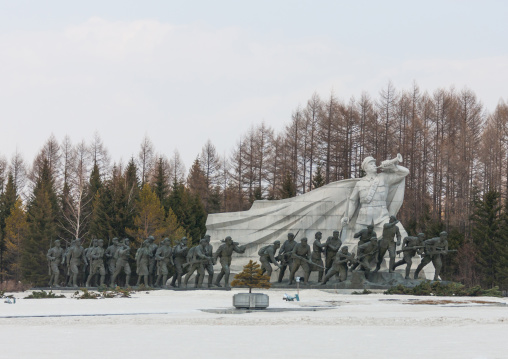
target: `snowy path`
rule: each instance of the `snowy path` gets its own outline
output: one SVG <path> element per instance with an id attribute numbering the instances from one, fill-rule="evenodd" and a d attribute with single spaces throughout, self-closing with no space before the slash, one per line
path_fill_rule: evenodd
<path id="1" fill-rule="evenodd" d="M 19 299 L 16 305 L 0 304 L 0 358 L 93 358 L 97 357 L 118 358 L 189 358 L 193 357 L 222 358 L 334 358 L 346 356 L 350 358 L 508 358 L 508 300 L 496 298 L 447 298 L 370 295 L 350 295 L 314 290 L 301 291 L 302 302 L 282 302 L 283 291 L 269 290 L 271 308 L 325 307 L 334 306 L 330 310 L 299 312 L 224 314 L 205 313 L 199 309 L 230 308 L 233 291 L 196 291 L 186 292 L 160 291 L 134 294 L 133 298 L 93 300 L 60 299 L 28 300 Z M 436 305 L 408 303 L 426 299 L 435 300 L 450 299 L 450 304 Z M 22 298 L 27 294 L 17 294 L 16 298 Z M 471 303 L 476 300 L 488 303 Z M 33 316 L 26 319 L 18 316 Z"/>

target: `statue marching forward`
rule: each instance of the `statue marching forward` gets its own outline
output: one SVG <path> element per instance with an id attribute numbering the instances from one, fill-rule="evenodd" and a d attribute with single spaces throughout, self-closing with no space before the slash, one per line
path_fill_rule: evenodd
<path id="1" fill-rule="evenodd" d="M 55 240 L 54 247 L 49 249 L 46 256 L 48 260 L 49 268 L 49 273 L 50 277 L 49 284 L 50 287 L 59 287 L 59 278 L 60 272 L 59 265 L 63 263 L 63 250 L 61 246 L 60 240 Z"/>
<path id="2" fill-rule="evenodd" d="M 233 252 L 240 253 L 245 253 L 245 246 L 238 246 L 238 243 L 234 242 L 230 236 L 225 238 L 225 243 L 220 246 L 219 247 L 213 256 L 214 263 L 218 258 L 221 265 L 221 270 L 219 274 L 216 279 L 215 284 L 217 287 L 221 287 L 220 282 L 224 276 L 224 284 L 226 288 L 229 288 L 230 264 L 231 266 Z"/>

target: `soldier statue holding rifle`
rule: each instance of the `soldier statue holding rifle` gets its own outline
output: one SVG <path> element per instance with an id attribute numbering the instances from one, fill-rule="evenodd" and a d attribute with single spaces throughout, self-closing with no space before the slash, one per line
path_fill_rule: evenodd
<path id="1" fill-rule="evenodd" d="M 404 238 L 402 245 L 402 249 L 396 252 L 398 253 L 396 254 L 403 253 L 403 259 L 395 263 L 393 269 L 401 265 L 406 264 L 405 275 L 405 279 L 410 279 L 410 272 L 412 264 L 412 258 L 419 254 L 421 255 L 424 247 L 423 244 L 425 240 L 425 233 L 419 233 L 417 237 L 409 236 Z"/>
<path id="2" fill-rule="evenodd" d="M 425 266 L 431 262 L 433 263 L 435 270 L 434 280 L 439 280 L 439 276 L 442 268 L 442 255 L 446 255 L 450 252 L 456 252 L 456 250 L 448 250 L 447 232 L 442 231 L 438 237 L 432 238 L 424 241 L 424 252 L 422 260 L 415 271 L 414 278 L 417 279 L 420 272 Z"/>

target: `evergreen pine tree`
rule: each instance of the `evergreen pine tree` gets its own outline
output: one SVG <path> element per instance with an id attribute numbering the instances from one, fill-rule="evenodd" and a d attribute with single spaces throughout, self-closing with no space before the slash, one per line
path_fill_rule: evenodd
<path id="1" fill-rule="evenodd" d="M 57 197 L 54 190 L 54 184 L 50 167 L 47 159 L 43 159 L 33 193 L 28 204 L 27 217 L 28 226 L 26 239 L 22 243 L 21 268 L 22 276 L 24 280 L 35 285 L 45 285 L 48 278 L 48 270 L 46 258 L 46 254 L 53 240 L 57 239 L 57 215 L 59 210 Z"/>
<path id="2" fill-rule="evenodd" d="M 260 187 L 256 187 L 254 190 L 253 197 L 254 195 L 254 200 L 262 200 L 263 198 L 262 189 Z"/>
<path id="3" fill-rule="evenodd" d="M 496 285 L 500 279 L 500 268 L 501 260 L 500 256 L 503 252 L 500 228 L 501 221 L 500 214 L 501 207 L 499 203 L 499 193 L 495 191 L 489 191 L 484 194 L 483 199 L 475 199 L 475 211 L 471 218 L 472 224 L 472 238 L 477 250 L 477 262 L 479 271 L 481 274 L 481 284 L 490 288 Z"/>
<path id="4" fill-rule="evenodd" d="M 18 199 L 13 207 L 9 216 L 6 221 L 5 237 L 6 243 L 6 256 L 7 272 L 8 276 L 16 281 L 21 280 L 21 250 L 23 242 L 26 238 L 28 225 L 25 211 L 21 199 Z"/>
<path id="5" fill-rule="evenodd" d="M 313 189 L 319 188 L 325 184 L 325 180 L 322 174 L 322 169 L 321 165 L 318 165 L 315 173 L 313 176 L 312 181 L 312 185 Z"/>
<path id="6" fill-rule="evenodd" d="M 0 196 L 0 282 L 3 281 L 3 274 L 5 273 L 6 269 L 5 261 L 4 260 L 6 248 L 6 242 L 5 238 L 6 234 L 6 221 L 15 205 L 17 198 L 17 191 L 13 175 L 9 171 L 7 183 L 4 191 Z"/>
<path id="7" fill-rule="evenodd" d="M 189 228 L 186 229 L 192 239 L 193 243 L 197 245 L 206 232 L 206 221 L 207 215 L 201 200 L 198 194 L 190 194 L 190 204 L 191 222 Z"/>
<path id="8" fill-rule="evenodd" d="M 189 236 L 193 244 L 198 244 L 200 240 L 206 231 L 206 213 L 198 194 L 191 194 L 189 190 L 181 183 L 174 180 L 172 191 L 169 197 L 169 204 L 180 224 L 185 231 Z"/>
<path id="9" fill-rule="evenodd" d="M 267 289 L 271 287 L 270 276 L 263 274 L 261 267 L 257 262 L 250 260 L 248 264 L 245 265 L 243 271 L 235 275 L 234 279 L 231 283 L 231 287 L 248 287 L 251 294 L 253 288 L 265 288 Z"/>
<path id="10" fill-rule="evenodd" d="M 158 197 L 151 188 L 149 184 L 145 183 L 141 190 L 137 206 L 138 210 L 138 214 L 134 219 L 134 228 L 127 229 L 127 233 L 134 239 L 138 247 L 141 246 L 144 239 L 151 235 L 158 239 L 167 234 L 168 230 L 168 224 L 166 220 L 165 212 Z"/>
<path id="11" fill-rule="evenodd" d="M 196 158 L 193 163 L 192 167 L 190 168 L 189 173 L 187 180 L 188 189 L 190 193 L 198 195 L 203 204 L 206 210 L 208 203 L 208 190 L 205 175 L 201 167 L 200 163 L 199 158 Z"/>
<path id="12" fill-rule="evenodd" d="M 176 216 L 171 208 L 169 208 L 168 211 L 166 219 L 167 230 L 167 234 L 166 235 L 171 241 L 172 246 L 176 245 L 177 240 L 178 240 L 185 236 L 188 236 L 185 231 L 183 227 L 181 227 Z"/>
<path id="13" fill-rule="evenodd" d="M 282 184 L 281 193 L 281 197 L 282 199 L 294 197 L 296 196 L 296 186 L 290 173 L 288 171 L 285 176 Z"/>
<path id="14" fill-rule="evenodd" d="M 153 190 L 156 195 L 166 211 L 170 208 L 167 200 L 168 194 L 169 196 L 168 176 L 165 170 L 163 159 L 164 158 L 160 157 L 157 163 L 153 184 Z"/>
<path id="15" fill-rule="evenodd" d="M 221 208 L 223 195 L 221 192 L 221 188 L 217 185 L 210 193 L 208 199 L 208 209 L 207 213 L 216 213 L 221 211 Z"/>
<path id="16" fill-rule="evenodd" d="M 92 212 L 90 218 L 89 228 L 90 240 L 94 238 L 101 238 L 107 240 L 112 237 L 113 233 L 112 228 L 112 224 L 114 224 L 114 218 L 110 215 L 111 203 L 110 191 L 104 186 L 97 191 L 92 202 Z"/>

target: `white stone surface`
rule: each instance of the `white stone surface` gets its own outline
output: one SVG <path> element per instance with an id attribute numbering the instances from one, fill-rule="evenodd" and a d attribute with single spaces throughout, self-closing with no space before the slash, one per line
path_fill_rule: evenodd
<path id="1" fill-rule="evenodd" d="M 287 232 L 298 233 L 296 240 L 307 237 L 311 246 L 313 242 L 315 232 L 321 231 L 323 235 L 322 243 L 336 230 L 341 230 L 341 220 L 345 215 L 348 199 L 359 179 L 350 179 L 332 183 L 293 198 L 280 200 L 265 200 L 255 201 L 250 209 L 246 211 L 210 214 L 206 221 L 207 232 L 211 237 L 211 243 L 215 250 L 226 236 L 231 236 L 235 241 L 248 247 L 243 255 L 235 254 L 231 268 L 233 272 L 238 272 L 251 259 L 257 261 L 259 260 L 258 252 L 261 247 L 279 240 L 283 243 L 287 238 Z M 352 221 L 348 226 L 347 239 L 344 244 L 349 246 L 351 251 L 356 249 L 357 241 L 353 237 L 356 226 L 354 217 Z M 427 278 L 433 278 L 434 270 L 432 265 L 427 265 L 422 273 Z M 390 216 L 395 215 L 400 207 L 401 202 L 388 206 Z M 378 237 L 382 237 L 382 222 L 376 225 L 375 230 Z M 400 223 L 399 228 L 403 239 L 408 234 Z M 413 263 L 414 269 L 419 264 L 420 259 L 416 257 Z M 382 269 L 386 271 L 387 265 L 383 264 Z M 404 267 L 399 267 L 402 271 Z"/>
<path id="2" fill-rule="evenodd" d="M 27 293 L 17 294 L 17 305 L 0 304 L 0 358 L 167 358 L 237 358 L 388 358 L 447 358 L 506 358 L 506 345 L 503 338 L 508 334 L 507 298 L 491 298 L 424 297 L 373 295 L 353 295 L 317 290 L 300 291 L 301 302 L 286 302 L 282 300 L 284 291 L 262 290 L 270 296 L 270 308 L 295 308 L 333 306 L 330 310 L 302 312 L 256 312 L 244 314 L 222 314 L 204 313 L 200 309 L 231 308 L 232 294 L 246 292 L 246 289 L 229 291 L 191 291 L 187 292 L 161 291 L 136 293 L 133 298 L 94 300 L 58 299 L 22 300 Z M 444 300 L 449 300 L 450 304 L 439 305 L 409 304 L 417 300 Z M 502 305 L 498 306 L 470 302 L 476 300 Z M 4 318 L 7 316 L 25 316 L 25 318 Z M 39 315 L 62 317 L 28 317 Z M 102 316 L 83 316 L 94 314 Z"/>

